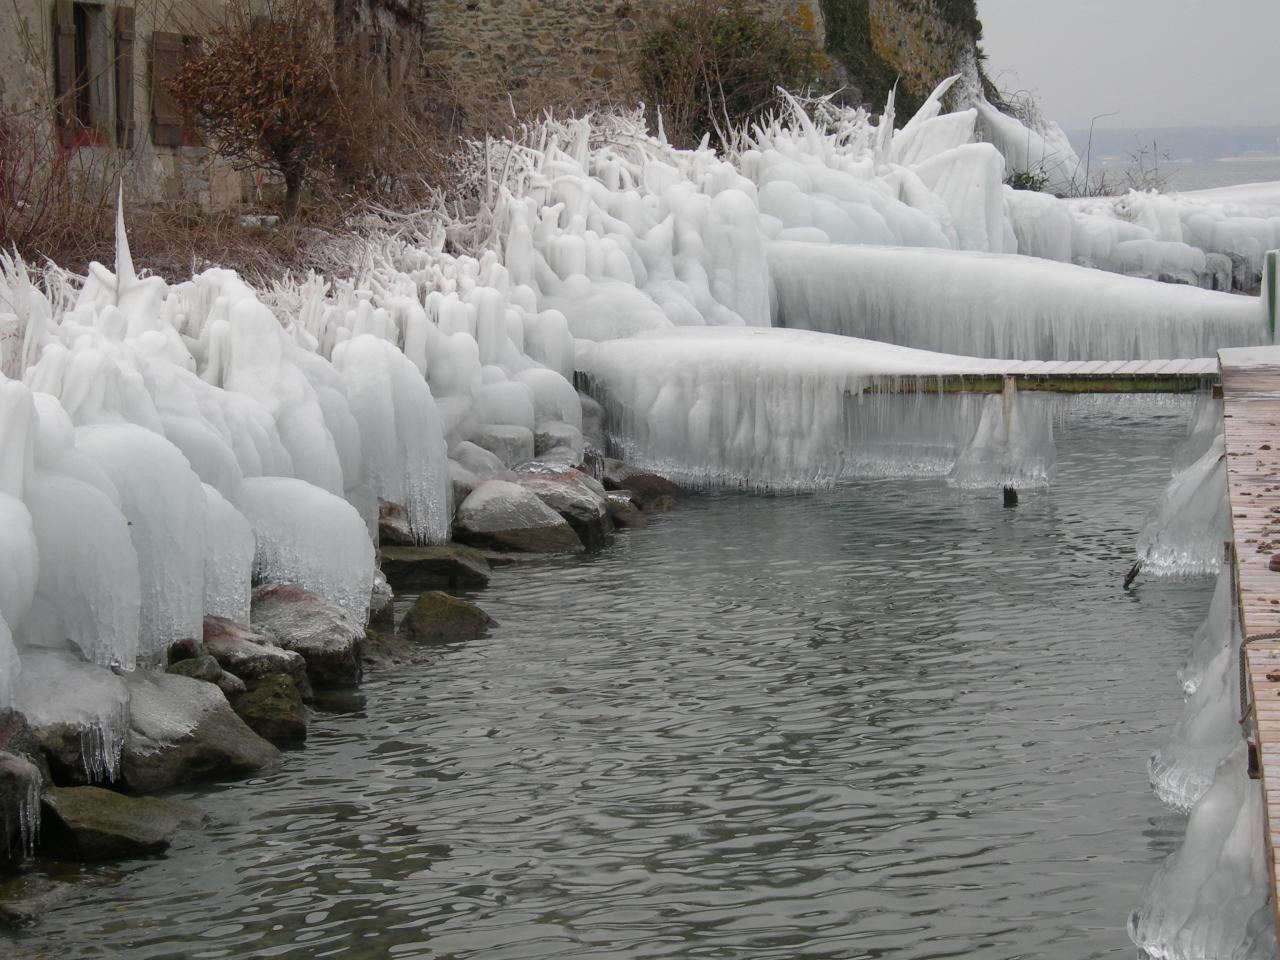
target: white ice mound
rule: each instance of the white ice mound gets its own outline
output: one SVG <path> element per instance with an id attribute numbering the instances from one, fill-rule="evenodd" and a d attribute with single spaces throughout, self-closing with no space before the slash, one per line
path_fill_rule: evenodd
<path id="1" fill-rule="evenodd" d="M 976 436 L 984 407 L 982 399 L 914 393 L 915 379 L 992 369 L 989 360 L 932 353 L 846 337 L 795 330 L 740 330 L 717 328 L 684 328 L 589 346 L 580 353 L 579 366 L 608 415 L 610 441 L 621 458 L 691 483 L 775 489 L 813 488 L 856 476 L 895 474 L 946 474 L 954 466 L 958 452 Z M 874 384 L 888 387 L 885 392 L 863 393 Z M 1011 457 L 1028 446 L 1004 447 Z M 1018 470 L 1007 456 L 1002 467 Z M 1032 444 L 1043 461 L 1044 448 Z"/>
<path id="2" fill-rule="evenodd" d="M 208 524 L 208 550 L 205 567 L 205 615 L 225 618 L 239 624 L 247 624 L 249 620 L 256 541 L 253 530 L 245 517 L 212 486 L 205 484 Z"/>
<path id="3" fill-rule="evenodd" d="M 137 554 L 142 603 L 138 655 L 142 659 L 159 657 L 173 641 L 201 637 L 205 595 L 205 566 L 207 551 L 206 498 L 203 486 L 179 450 L 157 433 L 132 425 L 81 427 L 76 430 L 76 448 L 90 457 L 107 474 L 116 489 Z"/>
<path id="4" fill-rule="evenodd" d="M 356 509 L 344 500 L 306 482 L 289 478 L 270 477 L 245 479 L 237 505 L 256 534 L 255 577 L 261 581 L 295 584 L 344 609 L 358 624 L 366 623 L 376 565 L 374 550 L 366 524 Z"/>
<path id="5" fill-rule="evenodd" d="M 1222 562 L 1223 542 L 1230 537 L 1230 513 L 1227 494 L 1225 443 L 1219 435 L 1201 457 L 1174 477 L 1166 488 L 1153 516 L 1145 525 L 1138 542 L 1138 555 L 1145 573 L 1163 576 L 1197 575 L 1217 572 Z"/>
<path id="6" fill-rule="evenodd" d="M 378 498 L 405 506 L 411 530 L 419 543 L 442 543 L 448 539 L 450 515 L 450 490 L 443 424 L 430 389 L 418 368 L 389 342 L 365 334 L 338 345 L 334 351 L 334 365 L 342 375 L 351 412 L 359 426 L 365 480 Z"/>
<path id="7" fill-rule="evenodd" d="M 1276 955 L 1276 934 L 1272 916 L 1271 885 L 1266 862 L 1261 783 L 1248 779 L 1245 744 L 1240 740 L 1217 772 L 1212 786 L 1192 809 L 1182 847 L 1167 859 L 1144 890 L 1143 907 L 1131 915 L 1128 926 L 1131 939 L 1147 956 L 1161 960 L 1268 960 Z"/>
<path id="8" fill-rule="evenodd" d="M 1218 348 L 1265 343 L 1269 337 L 1260 300 L 1124 276 L 1034 258 L 974 252 L 777 242 L 769 244 L 768 257 L 777 293 L 775 319 L 780 326 L 835 333 L 961 355 L 1050 360 L 1118 360 L 1213 356 Z"/>

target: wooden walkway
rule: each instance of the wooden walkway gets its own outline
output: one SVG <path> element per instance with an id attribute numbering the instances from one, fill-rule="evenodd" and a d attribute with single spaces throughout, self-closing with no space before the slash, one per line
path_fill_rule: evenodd
<path id="1" fill-rule="evenodd" d="M 1280 553 L 1280 348 L 1221 350 L 1220 355 L 1229 497 L 1232 520 L 1232 555 L 1238 613 L 1245 643 L 1243 664 L 1254 727 L 1255 750 L 1263 787 L 1268 866 L 1273 885 L 1273 906 L 1280 927 L 1280 887 L 1275 886 L 1280 873 L 1280 571 L 1270 570 L 1271 557 Z"/>
<path id="2" fill-rule="evenodd" d="M 1011 379 L 1019 391 L 1053 392 L 1074 394 L 1093 393 L 1173 393 L 1207 391 L 1218 384 L 1219 364 L 1216 358 L 1134 361 L 1021 361 L 969 359 L 958 372 L 941 375 L 902 375 L 881 379 L 865 388 L 864 393 L 1000 393 Z"/>

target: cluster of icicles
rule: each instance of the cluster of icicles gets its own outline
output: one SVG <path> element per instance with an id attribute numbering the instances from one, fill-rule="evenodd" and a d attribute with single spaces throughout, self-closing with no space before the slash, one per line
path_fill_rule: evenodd
<path id="1" fill-rule="evenodd" d="M 1219 562 L 1229 529 L 1220 401 L 1201 401 L 1188 436 L 1175 457 L 1175 474 L 1139 547 L 1151 573 L 1184 574 L 1220 570 L 1208 616 L 1194 636 L 1190 655 L 1178 675 L 1187 698 L 1180 719 L 1167 743 L 1152 755 L 1149 768 L 1152 787 L 1162 802 L 1189 815 L 1183 844 L 1160 868 L 1144 890 L 1142 907 L 1130 915 L 1129 934 L 1144 955 L 1159 960 L 1261 960 L 1275 956 L 1277 948 L 1260 782 L 1249 779 L 1247 747 L 1241 729 L 1240 655 L 1242 638 L 1233 606 L 1231 569 Z"/>
<path id="2" fill-rule="evenodd" d="M 809 487 L 864 473 L 941 473 L 960 485 L 1043 484 L 1054 466 L 1048 410 L 1016 395 L 960 402 L 903 386 L 974 369 L 974 355 L 1036 359 L 1181 357 L 1270 339 L 1261 300 L 1147 279 L 1160 274 L 1212 285 L 1226 256 L 1251 281 L 1267 247 L 1280 245 L 1280 189 L 1229 199 L 1140 196 L 1078 204 L 1004 187 L 1004 175 L 1067 149 L 1051 124 L 1032 130 L 983 104 L 943 114 L 944 85 L 901 130 L 894 130 L 892 104 L 877 124 L 860 110 L 800 106 L 744 134 L 730 153 L 678 150 L 648 132 L 638 113 L 544 122 L 519 139 L 474 145 L 464 168 L 478 202 L 467 219 L 386 221 L 332 247 L 356 267 L 348 279 L 286 278 L 263 290 L 220 268 L 173 285 L 135 272 L 121 225 L 115 269 L 95 265 L 83 279 L 49 268 L 38 285 L 20 260 L 0 259 L 0 675 L 0 704 L 83 730 L 90 780 L 114 777 L 128 697 L 112 671 L 154 663 L 173 641 L 198 635 L 207 613 L 246 622 L 254 579 L 294 581 L 363 620 L 376 576 L 373 544 L 379 500 L 403 505 L 419 542 L 446 540 L 453 514 L 451 478 L 465 477 L 475 444 L 512 466 L 556 445 L 583 451 L 584 400 L 572 386 L 577 374 L 599 394 L 613 450 L 701 483 L 777 488 Z"/>

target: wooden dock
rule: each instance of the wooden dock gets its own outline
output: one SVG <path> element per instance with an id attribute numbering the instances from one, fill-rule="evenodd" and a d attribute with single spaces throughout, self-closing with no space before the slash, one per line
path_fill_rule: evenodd
<path id="1" fill-rule="evenodd" d="M 1242 670 L 1253 723 L 1252 750 L 1263 788 L 1268 867 L 1273 885 L 1272 902 L 1280 928 L 1280 888 L 1275 884 L 1280 874 L 1280 571 L 1270 570 L 1271 557 L 1280 553 L 1280 348 L 1223 350 L 1219 354 L 1223 399 L 1229 499 L 1232 521 L 1231 551 L 1238 616 L 1244 639 Z"/>
<path id="2" fill-rule="evenodd" d="M 1021 391 L 1075 394 L 1102 393 L 1187 393 L 1215 389 L 1219 381 L 1219 363 L 1217 358 L 1133 361 L 1017 361 L 970 359 L 963 370 L 945 375 L 902 375 L 880 379 L 864 388 L 863 393 L 999 393 L 1012 386 Z"/>

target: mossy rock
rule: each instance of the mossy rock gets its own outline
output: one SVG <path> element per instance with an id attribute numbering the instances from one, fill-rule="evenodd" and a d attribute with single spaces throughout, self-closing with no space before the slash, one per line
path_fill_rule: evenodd
<path id="1" fill-rule="evenodd" d="M 134 797 L 92 786 L 53 788 L 46 793 L 41 833 L 41 853 L 63 859 L 82 861 L 98 861 L 157 855 L 164 852 L 180 829 L 198 827 L 205 819 L 198 809 L 172 800 L 150 797 Z"/>
<path id="2" fill-rule="evenodd" d="M 245 692 L 231 699 L 231 705 L 236 714 L 257 734 L 277 747 L 297 746 L 305 742 L 307 735 L 308 712 L 296 683 L 289 674 L 279 673 L 262 676 L 246 686 Z"/>
<path id="3" fill-rule="evenodd" d="M 439 591 L 430 591 L 420 595 L 403 619 L 398 632 L 399 637 L 419 643 L 436 643 L 463 642 L 480 638 L 497 622 L 476 605 Z"/>

